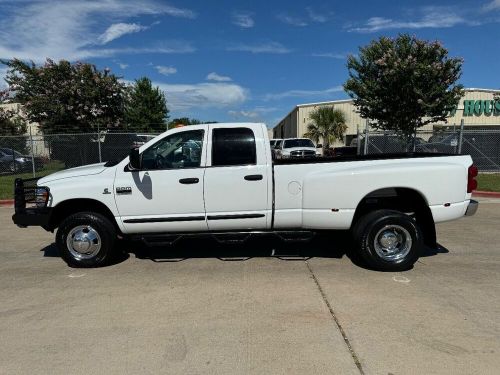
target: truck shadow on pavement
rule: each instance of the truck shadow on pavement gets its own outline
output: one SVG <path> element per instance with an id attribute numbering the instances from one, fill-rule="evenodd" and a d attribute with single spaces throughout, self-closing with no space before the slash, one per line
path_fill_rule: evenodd
<path id="1" fill-rule="evenodd" d="M 260 257 L 273 257 L 285 261 L 302 261 L 313 258 L 335 258 L 340 259 L 346 256 L 357 266 L 369 269 L 359 257 L 355 251 L 351 237 L 348 233 L 340 232 L 333 234 L 318 234 L 309 241 L 301 242 L 284 242 L 272 237 L 252 238 L 242 243 L 233 244 L 221 243 L 211 238 L 196 238 L 182 239 L 172 245 L 157 247 L 148 247 L 141 242 L 119 241 L 117 245 L 121 253 L 111 265 L 122 263 L 132 255 L 139 259 L 149 260 L 157 263 L 168 262 L 181 262 L 189 259 L 204 258 L 214 258 L 227 262 L 239 262 Z M 448 249 L 438 244 L 436 248 L 426 247 L 420 257 L 428 257 L 448 253 Z M 61 257 L 54 242 L 41 250 L 45 257 Z"/>

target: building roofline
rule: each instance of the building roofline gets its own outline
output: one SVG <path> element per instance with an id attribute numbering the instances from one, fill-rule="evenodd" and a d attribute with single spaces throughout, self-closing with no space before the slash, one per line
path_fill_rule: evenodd
<path id="1" fill-rule="evenodd" d="M 493 89 L 475 88 L 464 88 L 464 91 L 472 91 L 487 92 L 500 93 L 500 89 Z"/>
<path id="2" fill-rule="evenodd" d="M 331 104 L 346 103 L 353 102 L 353 99 L 341 99 L 337 100 L 325 101 L 321 102 L 305 103 L 296 105 L 284 116 L 281 119 L 278 123 L 271 128 L 272 129 L 276 128 L 285 118 L 289 116 L 292 112 L 301 107 L 305 107 L 319 105 L 326 105 Z M 495 89 L 475 88 L 464 88 L 464 91 L 471 92 L 475 91 L 477 92 L 500 93 L 500 89 Z"/>
<path id="3" fill-rule="evenodd" d="M 305 103 L 296 105 L 296 107 L 312 106 L 317 105 L 329 104 L 344 103 L 352 102 L 354 100 L 352 99 L 340 99 L 338 100 L 325 101 L 321 102 Z"/>

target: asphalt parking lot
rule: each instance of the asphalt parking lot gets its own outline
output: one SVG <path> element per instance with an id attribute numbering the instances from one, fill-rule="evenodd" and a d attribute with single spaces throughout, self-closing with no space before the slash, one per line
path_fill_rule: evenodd
<path id="1" fill-rule="evenodd" d="M 485 199 L 475 217 L 438 225 L 438 237 L 441 247 L 436 251 L 427 251 L 413 269 L 402 273 L 381 273 L 358 267 L 344 253 L 345 242 L 333 239 L 325 245 L 288 245 L 277 248 L 272 244 L 259 242 L 239 247 L 222 246 L 205 241 L 191 242 L 172 249 L 148 252 L 137 249 L 120 263 L 102 269 L 70 269 L 59 257 L 53 243 L 53 235 L 37 228 L 18 229 L 10 221 L 11 208 L 0 207 L 0 374 L 121 374 L 125 373 L 166 374 L 499 374 L 500 365 L 500 201 Z M 268 256 L 274 248 L 277 256 Z"/>

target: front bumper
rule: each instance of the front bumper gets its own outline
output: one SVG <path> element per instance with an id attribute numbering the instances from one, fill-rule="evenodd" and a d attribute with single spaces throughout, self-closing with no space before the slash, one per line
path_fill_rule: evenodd
<path id="1" fill-rule="evenodd" d="M 13 222 L 18 226 L 24 228 L 30 226 L 39 226 L 47 228 L 50 221 L 50 217 L 52 208 L 45 208 L 41 209 L 35 208 L 28 208 L 15 213 L 12 217 Z"/>
<path id="2" fill-rule="evenodd" d="M 13 222 L 20 227 L 35 226 L 40 226 L 46 229 L 49 227 L 51 214 L 53 209 L 49 207 L 47 207 L 50 193 L 50 189 L 47 187 L 37 185 L 38 178 L 30 179 L 18 179 L 15 180 L 14 193 L 14 202 L 15 212 L 12 218 Z"/>
<path id="3" fill-rule="evenodd" d="M 465 216 L 473 216 L 476 212 L 478 208 L 479 204 L 479 202 L 475 200 L 470 200 L 465 213 Z"/>

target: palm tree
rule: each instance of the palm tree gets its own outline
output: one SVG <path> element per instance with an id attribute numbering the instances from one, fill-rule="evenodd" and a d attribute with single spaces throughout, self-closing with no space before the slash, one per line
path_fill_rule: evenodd
<path id="1" fill-rule="evenodd" d="M 317 143 L 322 139 L 323 145 L 323 153 L 327 150 L 330 144 L 335 142 L 335 140 L 342 140 L 345 132 L 347 130 L 346 119 L 343 111 L 327 106 L 322 106 L 313 111 L 310 116 L 312 123 L 308 124 L 305 136 L 310 138 Z"/>

